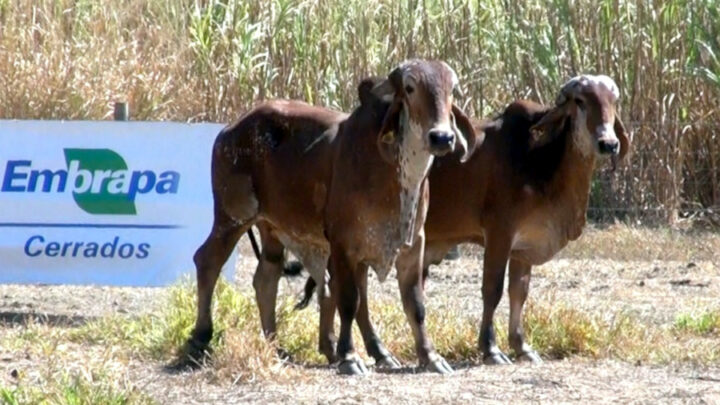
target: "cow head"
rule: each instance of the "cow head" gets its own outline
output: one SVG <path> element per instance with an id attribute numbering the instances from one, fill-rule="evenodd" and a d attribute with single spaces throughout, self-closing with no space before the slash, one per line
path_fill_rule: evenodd
<path id="1" fill-rule="evenodd" d="M 390 104 L 382 123 L 378 140 L 378 144 L 384 157 L 389 160 L 394 155 L 392 151 L 410 144 L 436 156 L 441 156 L 459 148 L 463 151 L 462 160 L 466 160 L 474 148 L 475 138 L 472 126 L 462 110 L 453 104 L 453 95 L 458 85 L 457 75 L 446 63 L 437 61 L 411 60 L 403 63 L 390 73 L 388 77 L 373 88 L 371 92 L 374 96 Z"/>
<path id="2" fill-rule="evenodd" d="M 614 162 L 625 157 L 629 151 L 631 141 L 616 110 L 616 103 L 619 97 L 619 88 L 610 77 L 603 75 L 583 75 L 571 79 L 562 88 L 556 100 L 555 106 L 532 128 L 533 132 L 539 132 L 552 133 L 551 129 L 570 116 L 574 124 L 573 141 L 578 150 L 585 155 L 595 154 L 612 156 Z M 539 144 L 546 142 L 542 137 L 537 137 L 534 143 Z"/>

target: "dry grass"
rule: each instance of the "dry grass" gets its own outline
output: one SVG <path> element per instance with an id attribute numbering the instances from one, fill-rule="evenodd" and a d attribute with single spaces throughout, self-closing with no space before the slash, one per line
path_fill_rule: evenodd
<path id="1" fill-rule="evenodd" d="M 720 207 L 720 144 L 717 140 L 720 101 L 720 18 L 715 0 L 651 2 L 647 1 L 533 0 L 515 4 L 496 0 L 470 2 L 465 0 L 398 2 L 386 0 L 359 1 L 259 0 L 246 1 L 70 0 L 0 0 L 0 117 L 17 118 L 108 119 L 114 100 L 128 100 L 135 120 L 226 121 L 234 119 L 258 100 L 276 97 L 295 98 L 340 109 L 349 109 L 356 102 L 355 87 L 361 77 L 385 72 L 400 60 L 414 56 L 446 59 L 458 72 L 467 97 L 462 102 L 477 116 L 488 116 L 518 96 L 549 102 L 566 79 L 581 72 L 602 72 L 616 78 L 622 91 L 622 114 L 635 136 L 632 161 L 617 174 L 604 173 L 594 182 L 590 205 L 601 209 L 592 214 L 599 219 L 618 217 L 674 220 L 677 212 Z"/>
<path id="2" fill-rule="evenodd" d="M 11 331 L 2 340 L 2 346 L 11 350 L 47 358 L 47 372 L 29 379 L 21 375 L 15 388 L 4 388 L 2 394 L 9 398 L 37 398 L 41 391 L 49 395 L 77 395 L 84 398 L 109 398 L 116 403 L 125 403 L 127 398 L 142 399 L 135 387 L 114 379 L 128 359 L 153 360 L 169 363 L 190 332 L 194 315 L 194 288 L 188 283 L 173 288 L 167 305 L 160 312 L 136 317 L 106 317 L 77 328 L 64 329 L 38 324 L 29 324 Z M 719 310 L 709 311 L 700 315 L 678 314 L 675 324 L 661 325 L 650 324 L 629 313 L 600 314 L 577 310 L 567 303 L 559 302 L 551 297 L 542 297 L 529 303 L 526 313 L 525 326 L 528 342 L 546 358 L 558 359 L 576 356 L 598 359 L 607 358 L 654 364 L 680 363 L 711 364 L 720 360 L 720 346 L 717 342 Z M 259 380 L 292 381 L 301 370 L 297 365 L 324 365 L 324 360 L 317 352 L 317 311 L 312 309 L 301 312 L 291 310 L 292 302 L 286 298 L 279 307 L 279 333 L 277 346 L 261 337 L 253 296 L 222 283 L 218 291 L 215 309 L 217 333 L 213 341 L 214 353 L 203 375 L 210 380 L 236 383 Z M 478 319 L 448 310 L 441 311 L 431 305 L 428 309 L 428 328 L 438 351 L 452 362 L 478 362 L 481 356 L 476 347 Z M 404 315 L 397 302 L 382 301 L 373 302 L 371 310 L 380 334 L 389 349 L 404 362 L 411 364 L 416 362 L 411 334 Z M 497 325 L 498 338 L 502 348 L 506 350 L 506 324 L 500 321 Z M 288 363 L 276 356 L 278 346 L 292 354 L 293 363 Z M 84 353 L 93 360 L 78 359 Z M 44 387 L 39 391 L 31 387 Z"/>
<path id="3" fill-rule="evenodd" d="M 646 227 L 635 227 L 622 224 L 615 224 L 599 228 L 591 226 L 584 230 L 580 239 L 571 243 L 559 253 L 558 257 L 585 259 L 610 259 L 620 261 L 680 261 L 685 262 L 708 261 L 720 262 L 720 232 L 673 229 L 665 227 L 652 228 Z"/>
<path id="4" fill-rule="evenodd" d="M 195 318 L 195 289 L 193 283 L 186 281 L 167 290 L 157 310 L 145 314 L 104 316 L 80 326 L 63 326 L 32 322 L 19 325 L 7 324 L 0 327 L 0 365 L 12 365 L 18 374 L 0 373 L 0 403 L 88 404 L 93 403 L 153 403 L 146 393 L 153 392 L 155 400 L 163 401 L 156 388 L 148 389 L 145 375 L 138 375 L 138 364 L 152 365 L 156 386 L 166 387 L 171 383 L 156 369 L 170 363 L 190 332 Z M 709 299 L 716 293 L 714 284 L 708 287 L 676 287 L 693 290 L 685 295 L 676 293 L 671 299 L 706 294 L 697 304 L 657 307 L 669 316 L 644 316 L 638 304 L 610 306 L 601 303 L 615 295 L 599 293 L 598 305 L 585 305 L 582 297 L 591 290 L 563 290 L 558 286 L 533 291 L 527 305 L 524 323 L 528 342 L 548 360 L 573 359 L 544 366 L 542 375 L 560 364 L 573 364 L 584 370 L 591 364 L 601 368 L 619 361 L 628 364 L 671 365 L 676 369 L 702 370 L 705 366 L 714 367 L 720 362 L 720 308 Z M 221 391 L 231 387 L 252 387 L 254 382 L 291 387 L 317 378 L 314 367 L 326 363 L 317 351 L 318 310 L 313 306 L 304 311 L 293 311 L 294 299 L 284 294 L 278 305 L 278 342 L 269 344 L 261 335 L 254 295 L 245 284 L 237 286 L 221 281 L 215 295 L 214 315 L 216 330 L 212 357 L 202 370 L 180 379 L 215 386 Z M 592 257 L 614 257 L 635 274 L 625 276 L 628 280 L 643 279 L 649 285 L 634 291 L 644 295 L 652 280 L 642 278 L 649 269 L 632 270 L 626 260 L 649 261 L 667 260 L 679 262 L 684 269 L 687 261 L 698 261 L 698 267 L 710 271 L 706 261 L 717 261 L 717 234 L 645 229 L 632 229 L 617 225 L 609 228 L 591 230 L 578 242 L 569 246 L 565 255 L 592 262 Z M 459 300 L 471 300 L 470 292 L 478 293 L 474 280 L 456 278 L 442 283 L 431 279 L 434 287 L 444 290 L 428 301 L 428 330 L 438 351 L 455 364 L 477 364 L 481 359 L 476 344 L 478 323 L 475 311 L 460 310 Z M 416 364 L 413 340 L 399 301 L 383 295 L 371 297 L 371 313 L 380 335 L 388 348 L 405 364 Z M 507 316 L 498 313 L 496 328 L 501 348 L 507 351 Z M 536 283 L 560 282 L 569 277 L 568 273 L 548 271 Z M 473 269 L 447 268 L 465 277 L 472 275 L 476 261 L 465 258 L 463 264 Z M 607 282 L 619 283 L 609 268 L 589 266 L 588 270 L 610 275 Z M 450 297 L 445 288 L 463 282 L 461 297 Z M 279 347 L 292 354 L 293 362 L 282 361 L 276 354 Z M 655 289 L 647 297 L 657 306 L 664 290 Z M 382 376 L 392 387 L 403 376 Z M 367 359 L 359 334 L 354 335 L 361 355 Z M 140 368 L 144 374 L 150 368 Z"/>
<path id="5" fill-rule="evenodd" d="M 11 373 L 0 378 L 0 404 L 66 404 L 70 405 L 83 404 L 150 404 L 155 402 L 143 392 L 142 387 L 131 379 L 127 372 L 127 367 L 130 355 L 126 347 L 111 346 L 81 345 L 73 343 L 65 329 L 37 323 L 30 323 L 4 332 L 0 337 L 0 352 L 5 360 L 12 359 L 15 367 Z"/>

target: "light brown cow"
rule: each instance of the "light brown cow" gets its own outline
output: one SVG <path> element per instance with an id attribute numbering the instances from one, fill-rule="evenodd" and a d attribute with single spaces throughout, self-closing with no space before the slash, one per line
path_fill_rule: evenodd
<path id="1" fill-rule="evenodd" d="M 430 174 L 431 197 L 426 226 L 426 247 L 424 277 L 427 277 L 429 264 L 438 264 L 450 248 L 458 243 L 469 242 L 485 245 L 482 292 L 484 305 L 479 344 L 487 364 L 510 363 L 509 358 L 497 348 L 493 326 L 494 313 L 502 294 L 506 268 L 509 261 L 509 289 L 510 305 L 509 342 L 518 359 L 540 362 L 540 356 L 525 343 L 521 322 L 523 306 L 528 295 L 531 267 L 548 261 L 569 242 L 579 237 L 585 224 L 591 179 L 598 155 L 610 155 L 614 165 L 628 153 L 631 144 L 615 107 L 619 94 L 617 85 L 609 77 L 585 75 L 574 78 L 563 86 L 553 107 L 545 107 L 530 101 L 520 101 L 510 104 L 501 115 L 493 120 L 475 123 L 477 135 L 485 137 L 467 163 L 460 164 L 454 155 L 436 159 Z M 370 324 L 362 332 L 377 339 Z M 314 280 L 308 280 L 306 291 L 311 293 Z"/>
<path id="2" fill-rule="evenodd" d="M 510 301 L 509 342 L 518 359 L 539 362 L 541 358 L 525 343 L 522 325 L 522 312 L 529 288 L 531 267 L 548 261 L 569 242 L 579 237 L 585 224 L 591 181 L 597 156 L 610 155 L 614 165 L 617 158 L 621 159 L 629 152 L 630 142 L 615 106 L 620 93 L 617 86 L 610 77 L 585 75 L 571 79 L 562 88 L 553 107 L 549 108 L 527 101 L 513 103 L 495 120 L 481 124 L 478 129 L 485 134 L 484 144 L 466 165 L 457 165 L 448 159 L 437 161 L 431 173 L 432 198 L 430 211 L 426 225 L 427 243 L 425 274 L 430 263 L 439 263 L 452 245 L 463 242 L 475 242 L 485 246 L 482 285 L 483 307 L 479 344 L 487 364 L 510 363 L 508 357 L 497 348 L 493 326 L 494 313 L 502 294 L 506 268 L 509 262 L 509 295 Z M 452 178 L 455 183 L 438 181 L 443 178 Z M 443 198 L 448 193 L 454 195 L 453 199 Z"/>
<path id="3" fill-rule="evenodd" d="M 400 65 L 384 81 L 370 89 L 372 102 L 362 103 L 350 116 L 294 101 L 274 101 L 259 106 L 219 133 L 214 146 L 212 164 L 212 182 L 215 207 L 215 219 L 210 235 L 195 255 L 198 284 L 198 314 L 195 328 L 187 344 L 188 353 L 197 355 L 205 350 L 212 335 L 211 298 L 220 268 L 241 235 L 255 223 L 300 258 L 317 281 L 326 282 L 326 265 L 332 276 L 332 297 L 341 313 L 341 331 L 337 351 L 341 373 L 357 374 L 366 371 L 362 361 L 355 355 L 350 330 L 366 281 L 368 266 L 372 266 L 382 280 L 393 265 L 398 267 L 403 303 L 413 330 L 421 364 L 440 372 L 450 371 L 448 364 L 434 351 L 425 331 L 422 293 L 423 225 L 427 209 L 427 175 L 434 156 L 452 152 L 457 144 L 465 155 L 470 147 L 465 138 L 475 139 L 472 128 L 466 116 L 452 104 L 452 92 L 457 83 L 455 72 L 444 62 L 413 60 Z M 278 273 L 272 243 L 267 245 L 253 282 L 260 301 L 275 300 Z M 334 303 L 326 294 L 321 294 L 321 350 L 334 359 L 331 332 Z M 273 306 L 260 306 L 263 329 L 270 337 L 275 332 Z M 368 82 L 360 85 L 360 92 L 366 95 Z"/>

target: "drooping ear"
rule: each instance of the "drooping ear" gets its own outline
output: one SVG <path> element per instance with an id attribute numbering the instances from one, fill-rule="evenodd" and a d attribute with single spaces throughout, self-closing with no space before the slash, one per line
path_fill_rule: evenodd
<path id="1" fill-rule="evenodd" d="M 405 97 L 405 93 L 403 85 L 402 68 L 396 68 L 389 74 L 388 78 L 373 87 L 370 93 L 375 97 L 383 101 L 392 102 L 383 119 L 379 133 L 379 137 L 384 139 L 385 144 L 389 142 L 388 133 L 393 132 L 397 132 L 398 128 L 398 122 L 403 105 L 403 100 Z"/>
<path id="2" fill-rule="evenodd" d="M 395 99 L 388 109 L 382 122 L 377 138 L 377 142 L 378 148 L 383 159 L 389 163 L 395 162 L 395 153 L 398 142 L 399 144 L 398 134 L 403 106 L 402 100 Z"/>
<path id="3" fill-rule="evenodd" d="M 358 86 L 358 95 L 361 105 L 371 105 L 380 100 L 373 91 L 374 88 L 380 84 L 381 84 L 384 79 L 380 77 L 373 76 L 363 79 Z"/>
<path id="4" fill-rule="evenodd" d="M 631 138 L 628 134 L 618 114 L 615 114 L 614 129 L 615 133 L 619 141 L 620 145 L 620 149 L 618 159 L 621 160 L 629 153 L 631 145 Z"/>
<path id="5" fill-rule="evenodd" d="M 391 102 L 390 106 L 387 110 L 383 118 L 378 135 L 377 144 L 383 159 L 389 162 L 393 162 L 395 158 L 395 152 L 398 141 L 398 133 L 400 129 L 400 121 L 403 112 L 405 93 L 403 85 L 403 73 L 401 68 L 396 68 L 389 74 L 388 78 L 373 88 L 371 94 L 383 101 Z"/>
<path id="6" fill-rule="evenodd" d="M 476 133 L 469 119 L 460 108 L 453 104 L 452 106 L 453 128 L 457 141 L 457 145 L 462 149 L 463 153 L 461 157 L 461 162 L 464 163 L 469 159 L 477 146 L 477 138 Z"/>
<path id="7" fill-rule="evenodd" d="M 386 102 L 390 102 L 399 97 L 404 97 L 404 91 L 402 74 L 402 69 L 398 67 L 391 72 L 386 79 L 376 84 L 371 91 L 374 96 Z"/>
<path id="8" fill-rule="evenodd" d="M 552 140 L 553 135 L 561 132 L 557 130 L 563 124 L 567 115 L 566 110 L 564 105 L 558 105 L 546 112 L 539 121 L 530 127 L 531 137 L 529 142 L 531 149 L 545 145 Z"/>

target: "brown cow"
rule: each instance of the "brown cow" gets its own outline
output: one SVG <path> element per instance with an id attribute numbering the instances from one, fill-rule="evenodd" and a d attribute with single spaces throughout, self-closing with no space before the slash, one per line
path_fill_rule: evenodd
<path id="1" fill-rule="evenodd" d="M 439 263 L 450 248 L 458 243 L 469 242 L 485 245 L 482 292 L 484 305 L 479 344 L 487 364 L 505 364 L 511 360 L 497 348 L 493 326 L 494 313 L 502 294 L 506 267 L 509 261 L 509 289 L 510 305 L 509 342 L 518 359 L 540 362 L 540 356 L 525 343 L 521 322 L 523 306 L 527 297 L 532 266 L 542 264 L 549 260 L 570 241 L 579 237 L 585 224 L 591 178 L 598 155 L 611 155 L 614 164 L 628 153 L 631 142 L 614 107 L 619 95 L 618 87 L 610 77 L 585 75 L 574 78 L 563 85 L 554 107 L 545 107 L 530 101 L 519 101 L 511 104 L 494 120 L 475 123 L 477 133 L 486 136 L 467 163 L 461 164 L 452 156 L 436 159 L 430 174 L 431 195 L 429 211 L 425 226 L 426 242 L 424 277 L 428 274 L 428 265 Z M 313 280 L 309 280 L 305 291 L 312 291 Z M 366 326 L 365 334 L 375 334 L 371 326 Z"/>
<path id="2" fill-rule="evenodd" d="M 362 374 L 366 368 L 354 353 L 350 330 L 358 305 L 359 296 L 363 296 L 368 266 L 372 266 L 382 280 L 397 260 L 403 303 L 415 336 L 420 363 L 440 372 L 450 371 L 445 361 L 435 353 L 425 332 L 422 294 L 423 225 L 427 209 L 427 175 L 434 156 L 451 152 L 457 143 L 466 153 L 469 149 L 465 138 L 475 139 L 472 127 L 464 114 L 452 104 L 452 92 L 458 82 L 454 71 L 443 62 L 413 60 L 401 64 L 384 81 L 370 89 L 372 102 L 363 102 L 350 116 L 294 101 L 272 101 L 259 106 L 218 134 L 213 150 L 212 175 L 215 217 L 211 233 L 195 255 L 198 284 L 198 314 L 195 328 L 187 346 L 190 354 L 203 353 L 212 335 L 211 298 L 220 268 L 241 235 L 256 223 L 300 258 L 317 281 L 324 282 L 326 265 L 332 275 L 333 299 L 337 302 L 342 322 L 338 351 L 340 373 Z M 265 244 L 266 249 L 253 282 L 260 302 L 276 294 L 278 268 L 272 244 Z M 323 308 L 321 320 L 321 349 L 332 359 L 331 331 L 334 303 L 324 294 L 320 294 Z M 264 332 L 271 336 L 275 331 L 273 307 L 260 307 Z M 369 82 L 360 85 L 360 92 L 366 95 Z"/>

